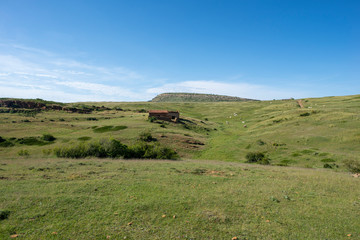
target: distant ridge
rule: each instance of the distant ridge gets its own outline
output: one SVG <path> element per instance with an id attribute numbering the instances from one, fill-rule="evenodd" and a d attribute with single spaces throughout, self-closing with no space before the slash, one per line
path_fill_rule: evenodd
<path id="1" fill-rule="evenodd" d="M 250 101 L 256 101 L 258 100 L 244 98 L 236 97 L 221 95 L 210 94 L 190 93 L 164 93 L 158 95 L 149 102 L 229 102 Z"/>

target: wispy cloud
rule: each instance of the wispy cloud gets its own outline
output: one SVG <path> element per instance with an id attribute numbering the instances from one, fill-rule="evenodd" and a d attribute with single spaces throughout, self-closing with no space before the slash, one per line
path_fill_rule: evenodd
<path id="1" fill-rule="evenodd" d="M 161 93 L 168 92 L 185 92 L 218 94 L 265 100 L 270 99 L 291 98 L 289 97 L 299 98 L 309 96 L 307 91 L 296 91 L 282 87 L 275 88 L 270 86 L 247 83 L 244 76 L 238 75 L 228 78 L 229 82 L 214 80 L 203 80 L 183 81 L 175 83 L 167 83 L 169 79 L 150 79 L 136 71 L 120 66 L 110 67 L 91 64 L 74 59 L 64 57 L 48 51 L 14 44 L 0 44 L 0 97 L 37 98 L 66 102 L 85 101 L 147 101 Z"/>
<path id="2" fill-rule="evenodd" d="M 80 101 L 133 101 L 146 100 L 151 97 L 133 90 L 133 86 L 137 81 L 141 81 L 146 78 L 135 71 L 130 70 L 123 67 L 106 67 L 93 65 L 85 63 L 72 59 L 65 59 L 47 51 L 18 45 L 10 45 L 0 44 L 0 51 L 6 54 L 0 54 L 0 86 L 1 88 L 0 97 L 46 98 L 47 99 L 67 102 Z"/>

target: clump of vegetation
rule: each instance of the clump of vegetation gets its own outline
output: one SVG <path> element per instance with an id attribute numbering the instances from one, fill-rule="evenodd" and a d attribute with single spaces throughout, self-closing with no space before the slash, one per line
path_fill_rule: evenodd
<path id="1" fill-rule="evenodd" d="M 102 133 L 106 132 L 115 131 L 122 130 L 127 128 L 127 126 L 102 126 L 104 127 L 94 128 L 93 132 L 94 131 L 96 133 Z"/>
<path id="2" fill-rule="evenodd" d="M 201 168 L 197 168 L 195 169 L 190 173 L 197 175 L 201 175 L 206 173 L 207 171 L 207 169 Z"/>
<path id="3" fill-rule="evenodd" d="M 10 147 L 14 146 L 14 142 L 13 144 L 12 142 L 8 140 L 3 138 L 0 136 L 0 147 Z"/>
<path id="4" fill-rule="evenodd" d="M 89 117 L 85 119 L 88 121 L 98 121 L 98 119 L 94 117 Z"/>
<path id="5" fill-rule="evenodd" d="M 163 147 L 158 144 L 149 144 L 142 142 L 138 142 L 138 143 L 130 147 L 129 148 L 127 153 L 128 154 L 123 157 L 128 158 L 138 158 L 159 159 L 172 159 L 174 160 L 179 158 L 178 154 L 173 150 L 167 147 Z"/>
<path id="6" fill-rule="evenodd" d="M 261 146 L 266 144 L 266 142 L 265 142 L 260 139 L 256 141 L 257 144 Z"/>
<path id="7" fill-rule="evenodd" d="M 144 132 L 140 134 L 139 138 L 141 141 L 148 142 L 153 142 L 158 140 L 152 136 L 150 132 L 146 131 L 148 132 Z"/>
<path id="8" fill-rule="evenodd" d="M 152 116 L 148 118 L 148 121 L 151 122 L 155 122 L 157 119 L 154 117 Z"/>
<path id="9" fill-rule="evenodd" d="M 45 156 L 49 156 L 52 152 L 52 149 L 43 149 L 42 151 Z"/>
<path id="10" fill-rule="evenodd" d="M 28 150 L 23 150 L 23 149 L 19 151 L 18 154 L 19 156 L 23 156 L 26 157 L 30 156 L 30 154 Z"/>
<path id="11" fill-rule="evenodd" d="M 308 116 L 312 115 L 308 112 L 304 112 L 306 113 L 301 113 L 300 116 L 302 117 Z"/>
<path id="12" fill-rule="evenodd" d="M 324 158 L 326 159 L 322 159 L 321 162 L 327 163 L 336 162 L 336 160 L 329 158 Z"/>
<path id="13" fill-rule="evenodd" d="M 41 146 L 49 144 L 50 142 L 47 141 L 47 142 L 42 141 L 39 137 L 23 137 L 25 138 L 20 138 L 16 140 L 19 144 L 27 145 L 31 146 L 38 145 L 36 146 Z"/>
<path id="14" fill-rule="evenodd" d="M 333 163 L 333 164 L 326 163 L 322 166 L 325 168 L 333 169 L 334 168 L 338 168 L 339 166 L 338 165 Z"/>
<path id="15" fill-rule="evenodd" d="M 360 173 L 360 162 L 359 160 L 351 159 L 347 159 L 349 160 L 345 160 L 344 163 L 345 166 L 350 172 L 355 173 Z"/>
<path id="16" fill-rule="evenodd" d="M 43 146 L 52 143 L 55 139 L 53 141 L 47 140 L 43 140 L 44 136 L 42 137 L 30 137 L 18 138 L 16 141 L 17 143 L 30 146 Z M 50 136 L 48 136 L 44 137 L 47 139 L 51 139 L 52 135 L 48 134 Z M 46 135 L 48 135 L 47 134 L 43 134 Z"/>
<path id="17" fill-rule="evenodd" d="M 52 142 L 56 140 L 56 139 L 53 135 L 49 134 L 42 134 L 44 135 L 40 138 L 45 141 Z"/>
<path id="18" fill-rule="evenodd" d="M 0 220 L 4 220 L 7 219 L 10 214 L 10 212 L 11 211 L 7 210 L 0 209 Z"/>
<path id="19" fill-rule="evenodd" d="M 78 140 L 81 141 L 87 141 L 91 139 L 91 137 L 85 136 L 83 137 L 79 137 Z"/>
<path id="20" fill-rule="evenodd" d="M 277 146 L 275 147 L 280 146 L 286 146 L 286 144 L 284 143 L 273 143 L 273 146 Z"/>
<path id="21" fill-rule="evenodd" d="M 270 163 L 270 159 L 268 157 L 267 158 L 263 152 L 248 152 L 246 155 L 246 157 L 247 161 L 245 162 L 252 163 L 256 163 L 264 165 L 269 165 Z"/>
<path id="22" fill-rule="evenodd" d="M 127 159 L 132 158 L 138 158 L 161 159 L 177 159 L 178 155 L 175 151 L 171 149 L 166 147 L 162 147 L 158 144 L 148 144 L 143 142 L 139 142 L 134 145 L 129 147 L 117 140 L 113 139 L 114 140 L 102 140 L 98 142 L 85 143 L 81 143 L 77 145 L 73 146 L 59 148 L 55 148 L 53 151 L 57 157 L 70 158 L 84 158 L 88 157 L 109 158 L 123 158 Z"/>
<path id="23" fill-rule="evenodd" d="M 295 152 L 290 155 L 293 157 L 297 157 L 301 156 L 301 154 L 297 152 Z"/>

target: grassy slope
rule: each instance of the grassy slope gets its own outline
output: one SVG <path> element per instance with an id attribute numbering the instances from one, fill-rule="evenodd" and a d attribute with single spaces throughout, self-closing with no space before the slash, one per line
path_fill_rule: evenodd
<path id="1" fill-rule="evenodd" d="M 129 111 L 106 111 L 89 114 L 73 114 L 53 111 L 43 112 L 33 117 L 6 113 L 0 115 L 0 135 L 5 138 L 39 136 L 44 133 L 52 133 L 57 139 L 53 144 L 42 146 L 28 146 L 18 145 L 0 149 L 0 209 L 11 210 L 9 219 L 0 221 L 0 239 L 9 238 L 10 234 L 19 233 L 23 239 L 105 239 L 108 235 L 115 239 L 124 238 L 167 239 L 230 239 L 235 236 L 246 239 L 345 239 L 347 234 L 352 234 L 353 239 L 360 239 L 358 215 L 360 203 L 359 179 L 342 172 L 343 168 L 342 161 L 349 158 L 358 159 L 360 146 L 359 112 L 360 96 L 347 96 L 304 100 L 305 109 L 300 109 L 294 101 L 280 101 L 219 103 L 90 103 L 97 106 L 120 107 Z M 200 159 L 174 162 L 103 160 L 96 159 L 78 160 L 57 159 L 50 155 L 44 158 L 42 150 L 58 146 L 79 143 L 78 138 L 87 136 L 96 139 L 114 137 L 128 144 L 133 143 L 143 130 L 148 130 L 164 144 L 168 144 L 177 149 L 184 158 Z M 162 109 L 179 110 L 182 117 L 197 123 L 196 128 L 186 129 L 180 124 L 168 124 L 164 129 L 159 124 L 146 121 L 147 114 L 134 111 L 141 109 Z M 322 169 L 301 169 L 270 166 L 242 165 L 247 151 L 267 151 L 274 165 L 279 164 Z M 128 128 L 114 132 L 94 133 L 92 126 L 128 126 Z M 323 169 L 323 158 L 331 158 L 339 165 L 338 172 Z M 205 146 L 186 144 L 185 140 L 196 140 L 205 142 Z M 28 150 L 31 157 L 25 158 L 17 156 L 18 150 Z M 308 111 L 310 116 L 299 116 Z M 287 145 L 274 147 L 274 143 Z M 91 121 L 86 119 L 95 118 L 99 121 Z M 259 145 L 261 139 L 265 144 Z M 223 161 L 207 161 L 206 159 Z M 133 225 L 126 225 L 132 221 Z"/>
<path id="2" fill-rule="evenodd" d="M 346 236 L 351 233 L 352 239 L 360 239 L 358 215 L 360 208 L 360 194 L 359 179 L 353 178 L 348 174 L 321 170 L 314 170 L 278 167 L 269 167 L 210 161 L 133 161 L 89 159 L 85 160 L 16 159 L 18 160 L 0 160 L 1 168 L 0 207 L 10 211 L 9 218 L 0 222 L 0 239 L 10 239 L 11 234 L 18 234 L 18 239 L 104 239 L 108 236 L 112 239 L 230 239 L 235 236 L 241 239 L 350 239 Z"/>
<path id="3" fill-rule="evenodd" d="M 42 149 L 47 149 L 56 146 L 77 143 L 79 137 L 89 136 L 93 139 L 113 137 L 121 140 L 125 143 L 130 144 L 134 142 L 142 131 L 149 131 L 163 143 L 177 149 L 182 157 L 244 162 L 246 153 L 253 151 L 265 151 L 272 160 L 272 164 L 322 168 L 324 164 L 323 159 L 330 159 L 341 168 L 343 160 L 350 159 L 358 159 L 360 154 L 360 129 L 358 125 L 360 118 L 360 96 L 344 96 L 304 100 L 305 108 L 301 110 L 294 101 L 233 102 L 205 103 L 88 103 L 94 105 L 112 107 L 120 107 L 130 111 L 111 111 L 95 112 L 91 114 L 73 114 L 53 111 L 40 113 L 35 118 L 22 116 L 15 114 L 1 114 L 0 122 L 2 126 L 0 130 L 0 136 L 10 138 L 10 137 L 39 136 L 43 133 L 50 133 L 58 138 L 55 144 L 39 147 L 18 146 L 10 148 L 0 148 L 0 155 L 4 157 L 13 157 L 21 149 L 28 149 L 34 157 L 42 157 Z M 193 121 L 193 129 L 185 129 L 182 124 L 168 124 L 163 129 L 160 124 L 147 122 L 147 114 L 135 110 L 162 109 L 179 110 L 182 118 Z M 92 127 L 97 126 L 121 126 L 128 126 L 125 130 L 103 133 L 94 133 Z M 186 144 L 187 140 L 196 140 L 205 143 L 205 146 Z M 87 118 L 95 118 L 99 121 L 88 121 Z M 310 116 L 299 116 L 304 113 L 310 113 Z M 21 122 L 26 119 L 32 122 Z M 259 139 L 266 144 L 261 145 Z"/>

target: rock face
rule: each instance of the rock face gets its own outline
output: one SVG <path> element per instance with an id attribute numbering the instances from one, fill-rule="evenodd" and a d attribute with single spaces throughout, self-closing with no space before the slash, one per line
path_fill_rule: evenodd
<path id="1" fill-rule="evenodd" d="M 164 93 L 157 96 L 150 101 L 153 102 L 229 102 L 250 101 L 256 101 L 256 100 L 244 98 L 236 97 L 221 95 L 209 94 L 187 93 Z"/>

